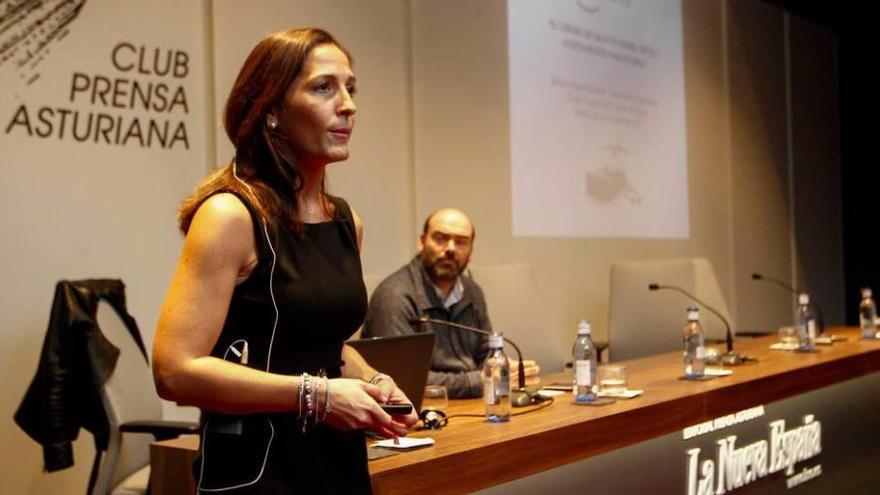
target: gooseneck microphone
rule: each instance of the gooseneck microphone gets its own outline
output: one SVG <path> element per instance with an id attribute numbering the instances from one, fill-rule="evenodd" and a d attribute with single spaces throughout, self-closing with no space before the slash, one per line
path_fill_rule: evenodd
<path id="1" fill-rule="evenodd" d="M 759 273 L 752 273 L 751 278 L 757 281 L 765 281 L 773 283 L 787 290 L 796 296 L 798 296 L 802 291 L 779 280 L 771 277 L 767 277 Z M 819 334 L 824 333 L 825 328 L 824 325 L 824 318 L 822 310 L 818 303 L 811 296 L 810 303 L 816 310 L 816 322 L 819 329 Z"/>
<path id="2" fill-rule="evenodd" d="M 733 351 L 733 337 L 731 327 L 728 321 L 721 313 L 692 294 L 677 286 L 663 285 L 655 283 L 651 283 L 648 287 L 650 291 L 655 291 L 663 289 L 667 289 L 677 291 L 703 307 L 715 315 L 724 325 L 726 329 L 726 352 L 722 357 L 724 364 L 734 365 L 739 364 L 745 361 L 754 360 L 754 358 L 743 356 Z"/>
<path id="3" fill-rule="evenodd" d="M 518 361 L 518 388 L 511 391 L 511 401 L 514 407 L 522 407 L 531 403 L 534 397 L 525 390 L 525 370 L 522 353 L 520 349 L 513 341 L 506 337 L 502 336 L 505 342 L 509 343 L 516 350 Z M 442 325 L 482 335 L 489 336 L 493 334 L 491 332 L 475 327 L 433 318 L 422 316 L 417 318 L 413 318 L 408 321 L 412 324 L 422 325 L 428 323 Z"/>

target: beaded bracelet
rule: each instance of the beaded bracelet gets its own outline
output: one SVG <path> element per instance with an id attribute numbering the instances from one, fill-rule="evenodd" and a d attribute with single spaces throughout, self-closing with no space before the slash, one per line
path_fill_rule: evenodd
<path id="1" fill-rule="evenodd" d="M 302 373 L 298 388 L 298 419 L 302 421 L 302 432 L 307 433 L 310 428 L 320 422 L 324 421 L 332 409 L 328 379 L 322 372 L 317 376 L 313 377 L 307 373 Z M 318 410 L 318 396 L 322 385 L 324 389 L 324 407 L 322 412 L 319 417 Z M 320 381 L 313 381 L 312 378 L 320 378 Z"/>
<path id="2" fill-rule="evenodd" d="M 310 405 L 310 416 L 312 420 L 312 424 L 316 423 L 317 415 L 317 408 L 319 387 L 320 383 L 318 382 L 314 382 L 311 390 Z"/>
<path id="3" fill-rule="evenodd" d="M 302 432 L 307 433 L 309 426 L 309 419 L 314 416 L 314 393 L 313 386 L 310 375 L 307 373 L 303 373 L 302 380 L 304 383 L 303 389 L 304 389 L 303 393 L 306 405 L 306 411 L 302 418 Z"/>

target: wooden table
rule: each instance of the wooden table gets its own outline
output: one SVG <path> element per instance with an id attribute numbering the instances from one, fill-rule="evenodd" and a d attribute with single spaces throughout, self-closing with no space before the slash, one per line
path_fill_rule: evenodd
<path id="1" fill-rule="evenodd" d="M 444 430 L 412 433 L 414 437 L 429 436 L 437 440 L 434 446 L 369 462 L 375 493 L 462 493 L 474 491 L 670 433 L 692 425 L 753 406 L 772 402 L 880 370 L 880 342 L 859 341 L 857 328 L 832 328 L 831 332 L 849 339 L 830 346 L 821 346 L 818 354 L 804 354 L 767 349 L 776 337 L 736 340 L 737 351 L 759 358 L 757 362 L 735 367 L 733 375 L 702 382 L 691 382 L 678 379 L 682 372 L 681 353 L 676 352 L 625 362 L 630 388 L 644 389 L 645 393 L 637 398 L 601 407 L 574 406 L 568 394 L 559 397 L 553 405 L 532 413 L 516 416 L 507 424 L 489 424 L 479 418 L 452 417 Z M 198 438 L 190 437 L 155 443 L 151 451 L 153 466 L 153 494 L 193 493 L 190 467 L 196 453 Z M 450 402 L 450 415 L 482 413 L 481 399 Z M 546 376 L 544 382 L 570 380 L 568 373 Z"/>

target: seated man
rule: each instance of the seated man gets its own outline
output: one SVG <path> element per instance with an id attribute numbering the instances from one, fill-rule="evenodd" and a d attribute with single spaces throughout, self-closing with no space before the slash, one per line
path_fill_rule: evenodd
<path id="1" fill-rule="evenodd" d="M 363 337 L 388 336 L 430 331 L 436 334 L 436 345 L 427 384 L 446 386 L 450 398 L 468 398 L 482 396 L 481 368 L 488 353 L 487 337 L 447 326 L 428 323 L 412 323 L 413 319 L 425 316 L 470 326 L 489 331 L 491 327 L 482 290 L 471 278 L 462 275 L 471 256 L 476 229 L 464 213 L 454 209 L 442 209 L 428 216 L 418 243 L 418 254 L 406 265 L 385 279 L 376 289 L 372 296 L 363 329 Z M 533 364 L 526 369 L 530 377 L 537 375 L 537 366 Z M 516 388 L 514 361 L 512 360 L 511 388 Z"/>

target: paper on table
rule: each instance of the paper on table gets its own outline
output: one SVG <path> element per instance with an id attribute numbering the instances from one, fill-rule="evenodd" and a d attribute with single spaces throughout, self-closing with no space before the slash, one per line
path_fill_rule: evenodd
<path id="1" fill-rule="evenodd" d="M 798 343 L 790 343 L 779 342 L 772 344 L 768 347 L 773 350 L 785 350 L 789 351 L 798 349 L 799 345 Z"/>
<path id="2" fill-rule="evenodd" d="M 538 394 L 542 396 L 542 397 L 549 398 L 564 394 L 565 392 L 560 390 L 546 389 L 542 389 L 538 391 Z M 570 390 L 567 391 L 570 392 Z"/>
<path id="3" fill-rule="evenodd" d="M 725 376 L 729 375 L 733 373 L 733 371 L 728 369 L 709 367 L 704 368 L 704 375 L 711 376 Z"/>
<path id="4" fill-rule="evenodd" d="M 406 449 L 431 445 L 435 443 L 435 439 L 428 437 L 420 438 L 404 437 L 400 437 L 398 445 L 394 443 L 394 439 L 387 439 L 376 442 L 371 445 L 373 447 L 380 447 L 394 449 Z"/>
<path id="5" fill-rule="evenodd" d="M 638 389 L 628 389 L 623 392 L 608 392 L 604 391 L 597 393 L 601 397 L 629 399 L 636 397 L 642 394 L 644 390 Z"/>

